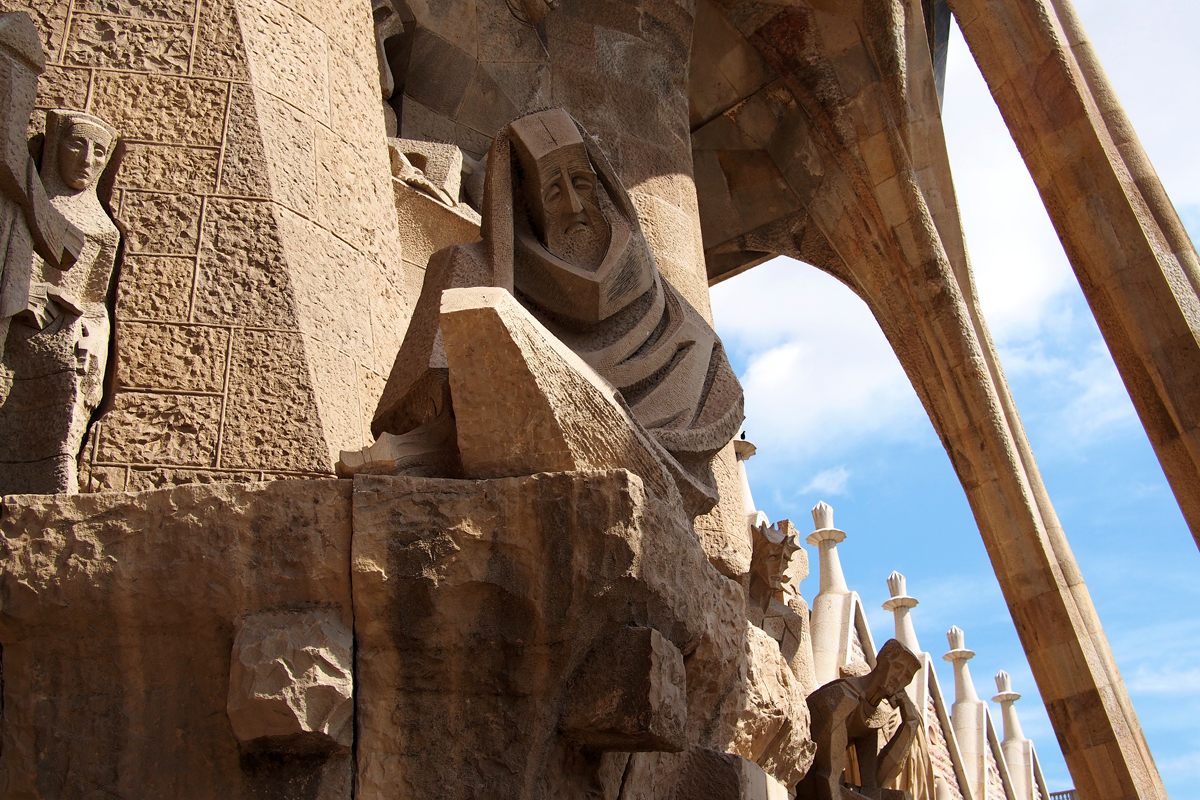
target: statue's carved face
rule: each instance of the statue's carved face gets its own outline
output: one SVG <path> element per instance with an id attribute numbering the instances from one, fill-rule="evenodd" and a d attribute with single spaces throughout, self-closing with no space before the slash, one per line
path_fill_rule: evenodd
<path id="1" fill-rule="evenodd" d="M 60 177 L 68 187 L 81 191 L 93 185 L 99 177 L 108 159 L 111 142 L 101 131 L 93 130 L 90 126 L 72 125 L 60 141 L 58 156 Z"/>
<path id="2" fill-rule="evenodd" d="M 782 588 L 789 559 L 783 545 L 769 544 L 759 563 L 759 577 L 767 583 L 774 591 Z"/>
<path id="3" fill-rule="evenodd" d="M 539 236 L 548 251 L 568 262 L 594 267 L 599 265 L 608 247 L 611 229 L 600 207 L 598 179 L 582 145 L 560 147 L 537 160 L 537 198 L 531 198 L 532 220 Z"/>

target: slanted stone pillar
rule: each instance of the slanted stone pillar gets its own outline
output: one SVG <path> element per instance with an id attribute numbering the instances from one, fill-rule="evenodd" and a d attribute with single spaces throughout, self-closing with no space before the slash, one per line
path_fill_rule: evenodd
<path id="1" fill-rule="evenodd" d="M 1018 800 L 1038 800 L 1035 787 L 1033 743 L 1024 736 L 1015 707 L 1015 701 L 1020 699 L 1021 695 L 1012 691 L 1010 675 L 1001 670 L 995 677 L 998 693 L 992 700 L 1001 704 L 1004 736 L 1001 748 L 1007 765 L 1014 797 Z"/>
<path id="2" fill-rule="evenodd" d="M 842 677 L 839 671 L 844 661 L 852 633 L 855 596 L 848 588 L 837 551 L 837 544 L 845 540 L 846 533 L 833 527 L 833 508 L 821 501 L 811 510 L 816 529 L 805 540 L 819 550 L 820 589 L 813 601 L 811 621 L 814 667 L 817 687 Z"/>
<path id="3" fill-rule="evenodd" d="M 955 626 L 946 634 L 951 650 L 942 657 L 954 665 L 955 687 L 955 699 L 951 713 L 952 724 L 961 754 L 965 774 L 973 798 L 984 798 L 987 781 L 987 705 L 979 699 L 970 674 L 967 662 L 975 656 L 974 652 L 965 648 L 965 633 Z"/>

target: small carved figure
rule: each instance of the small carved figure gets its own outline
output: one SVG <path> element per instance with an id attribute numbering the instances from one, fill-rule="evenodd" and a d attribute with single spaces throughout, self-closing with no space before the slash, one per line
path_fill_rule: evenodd
<path id="1" fill-rule="evenodd" d="M 29 151 L 26 139 L 37 91 L 38 77 L 45 69 L 45 60 L 38 30 L 25 12 L 0 13 L 0 182 L 0 358 L 4 353 L 7 334 L 13 317 L 29 310 L 35 254 L 52 267 L 64 270 L 72 266 L 83 244 L 82 234 L 51 204 Z"/>
<path id="2" fill-rule="evenodd" d="M 875 800 L 898 800 L 911 796 L 900 790 L 882 788 L 899 773 L 916 739 L 921 723 L 919 712 L 904 690 L 920 667 L 920 659 L 897 640 L 891 639 L 880 649 L 875 668 L 865 676 L 838 679 L 822 686 L 808 697 L 812 737 L 818 748 L 812 767 L 797 787 L 797 800 L 849 800 L 854 797 Z M 900 712 L 899 727 L 885 743 L 883 733 L 896 709 Z"/>
<path id="3" fill-rule="evenodd" d="M 760 628 L 779 643 L 781 653 L 802 685 L 806 695 L 816 688 L 812 660 L 812 650 L 808 606 L 796 588 L 808 573 L 807 556 L 800 544 L 796 530 L 789 520 L 782 520 L 773 527 L 768 526 L 765 516 L 758 512 L 761 519 L 751 527 L 753 538 L 753 552 L 750 569 L 748 616 L 750 622 Z"/>
<path id="4" fill-rule="evenodd" d="M 120 247 L 120 231 L 102 204 L 97 187 L 111 188 L 118 139 L 116 131 L 101 119 L 81 112 L 58 110 L 48 112 L 40 176 L 52 206 L 83 234 L 83 245 L 76 263 L 67 271 L 35 259 L 26 307 L 13 318 L 0 378 L 0 494 L 19 492 L 56 493 L 78 491 L 77 460 L 91 416 L 102 400 L 112 326 L 109 307 L 110 291 Z"/>
<path id="5" fill-rule="evenodd" d="M 420 298 L 373 422 L 374 434 L 406 435 L 417 430 L 454 425 L 447 364 L 438 315 L 444 289 L 490 286 L 507 289 L 549 331 L 620 392 L 634 419 L 662 449 L 662 459 L 691 515 L 710 511 L 718 496 L 710 459 L 733 437 L 742 419 L 742 392 L 720 342 L 710 326 L 659 273 L 632 202 L 600 148 L 563 109 L 554 109 L 520 117 L 499 134 L 489 150 L 481 242 L 447 248 L 431 257 Z M 372 458 L 371 454 L 343 453 L 341 472 L 352 472 Z M 402 444 L 388 448 L 404 454 L 412 474 L 428 474 L 413 451 Z M 442 452 L 427 453 L 428 470 L 441 469 L 449 461 Z M 425 441 L 454 441 L 451 436 L 424 437 Z"/>

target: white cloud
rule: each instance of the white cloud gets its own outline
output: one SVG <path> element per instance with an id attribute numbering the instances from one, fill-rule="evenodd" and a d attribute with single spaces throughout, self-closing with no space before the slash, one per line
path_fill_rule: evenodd
<path id="1" fill-rule="evenodd" d="M 949 50 L 944 110 L 944 124 L 962 218 L 984 316 L 995 339 L 1000 342 L 1037 333 L 1048 319 L 1047 311 L 1057 296 L 1072 286 L 1075 279 L 1035 187 L 959 31 L 954 25 Z"/>
<path id="2" fill-rule="evenodd" d="M 831 495 L 847 495 L 847 484 L 851 473 L 842 465 L 834 468 L 826 469 L 819 472 L 804 486 L 798 490 L 798 494 L 819 493 Z"/>
<path id="3" fill-rule="evenodd" d="M 1162 694 L 1176 696 L 1181 694 L 1194 695 L 1200 691 L 1200 668 L 1175 665 L 1139 665 L 1124 679 L 1129 691 L 1138 694 Z"/>
<path id="4" fill-rule="evenodd" d="M 715 287 L 712 294 L 717 328 L 732 354 L 747 365 L 740 375 L 746 394 L 746 428 L 751 439 L 771 443 L 772 451 L 796 454 L 837 453 L 860 442 L 894 440 L 912 436 L 923 424 L 924 413 L 898 360 L 865 304 L 843 284 L 811 267 L 782 257 Z"/>

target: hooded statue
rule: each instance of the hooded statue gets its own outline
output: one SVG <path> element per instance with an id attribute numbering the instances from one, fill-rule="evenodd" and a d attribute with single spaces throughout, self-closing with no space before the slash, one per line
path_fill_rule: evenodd
<path id="1" fill-rule="evenodd" d="M 50 204 L 82 235 L 82 247 L 74 264 L 64 271 L 36 257 L 23 308 L 12 318 L 0 376 L 0 494 L 23 492 L 52 493 L 78 491 L 77 461 L 91 417 L 101 403 L 109 370 L 112 323 L 109 306 L 121 239 L 120 231 L 100 199 L 111 192 L 121 148 L 116 131 L 102 119 L 78 111 L 56 110 L 48 112 L 40 175 Z"/>
<path id="2" fill-rule="evenodd" d="M 630 198 L 600 148 L 564 110 L 554 109 L 519 117 L 497 136 L 488 154 L 481 242 L 447 248 L 430 258 L 420 298 L 372 423 L 374 435 L 403 434 L 407 456 L 396 461 L 396 472 L 429 476 L 455 474 L 455 434 L 447 364 L 439 327 L 440 294 L 446 289 L 486 286 L 507 288 L 542 324 L 619 391 L 634 418 L 667 453 L 667 464 L 690 514 L 707 513 L 718 499 L 710 460 L 736 433 L 742 421 L 743 394 L 716 334 L 695 309 L 660 275 Z"/>

